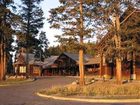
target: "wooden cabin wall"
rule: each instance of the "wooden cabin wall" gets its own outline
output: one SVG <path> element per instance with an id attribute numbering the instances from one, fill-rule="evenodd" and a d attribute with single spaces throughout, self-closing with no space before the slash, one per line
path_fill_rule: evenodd
<path id="1" fill-rule="evenodd" d="M 56 62 L 55 62 L 58 66 L 58 67 L 59 72 L 58 70 L 59 74 L 60 75 L 64 76 L 63 75 L 67 76 L 76 75 L 77 73 L 77 66 L 76 62 L 72 59 L 65 55 L 61 55 L 59 58 L 59 60 L 58 58 Z"/>
<path id="2" fill-rule="evenodd" d="M 107 75 L 109 79 L 111 76 L 111 69 L 109 65 L 108 64 L 106 68 L 104 65 L 101 71 L 101 77 L 104 77 L 102 76 Z M 130 78 L 130 69 L 126 69 L 123 64 L 122 69 L 122 79 L 129 80 Z M 140 80 L 140 67 L 138 66 L 136 66 L 136 79 L 139 80 Z M 113 78 L 117 77 L 116 76 L 116 69 L 114 66 L 113 75 L 114 73 Z M 106 70 L 107 68 L 107 72 Z"/>

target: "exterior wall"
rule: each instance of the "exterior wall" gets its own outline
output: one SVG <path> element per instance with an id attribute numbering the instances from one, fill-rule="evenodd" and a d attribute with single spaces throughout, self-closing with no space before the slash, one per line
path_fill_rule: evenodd
<path id="1" fill-rule="evenodd" d="M 58 61 L 54 62 L 58 65 L 57 71 L 58 69 L 57 73 L 53 73 L 54 76 L 55 74 L 62 75 L 66 75 L 64 76 L 68 75 L 66 76 L 71 75 L 76 75 L 77 74 L 77 70 L 75 69 L 77 69 L 77 65 L 75 61 L 67 56 L 63 54 L 56 60 Z"/>
<path id="2" fill-rule="evenodd" d="M 106 74 L 108 77 L 109 79 L 111 76 L 111 70 L 109 66 L 105 67 L 104 65 L 101 71 L 101 77 L 102 77 Z M 122 69 L 122 79 L 130 79 L 131 74 L 130 76 L 130 70 L 128 69 Z M 136 79 L 139 80 L 140 80 L 140 67 L 136 67 Z M 114 79 L 116 76 L 116 69 L 114 66 L 113 73 L 114 74 L 113 77 Z M 106 70 L 107 68 L 107 72 Z M 106 69 L 105 70 L 105 68 L 106 68 Z"/>
<path id="3" fill-rule="evenodd" d="M 43 70 L 43 72 L 42 76 L 52 76 L 52 71 L 48 69 L 44 69 L 46 70 Z"/>
<path id="4" fill-rule="evenodd" d="M 88 76 L 94 76 L 92 75 L 97 76 L 100 74 L 99 71 L 99 64 L 96 64 L 92 65 L 86 65 L 85 68 L 85 75 Z"/>
<path id="5" fill-rule="evenodd" d="M 136 79 L 140 80 L 140 67 L 137 67 L 136 70 Z"/>
<path id="6" fill-rule="evenodd" d="M 24 65 L 21 64 L 20 65 L 16 65 L 15 68 L 15 74 L 17 75 L 21 75 L 25 76 L 26 74 L 26 65 L 22 64 Z"/>
<path id="7" fill-rule="evenodd" d="M 42 72 L 41 66 L 34 65 L 30 65 L 29 68 L 30 72 L 29 70 L 31 76 L 41 76 L 41 70 Z"/>
<path id="8" fill-rule="evenodd" d="M 28 69 L 29 69 L 29 75 L 32 76 L 40 76 L 41 74 L 41 67 L 40 66 L 30 65 Z M 15 74 L 17 75 L 21 75 L 26 76 L 27 75 L 26 66 L 27 65 L 23 65 L 19 64 L 21 65 L 16 65 L 15 68 Z"/>

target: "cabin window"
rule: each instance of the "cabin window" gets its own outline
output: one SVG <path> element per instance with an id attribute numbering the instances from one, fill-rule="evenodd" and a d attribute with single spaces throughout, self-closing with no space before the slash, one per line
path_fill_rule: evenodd
<path id="1" fill-rule="evenodd" d="M 39 74 L 40 70 L 40 67 L 33 67 L 33 73 L 35 74 Z"/>
<path id="2" fill-rule="evenodd" d="M 20 73 L 26 73 L 26 66 L 20 66 Z"/>

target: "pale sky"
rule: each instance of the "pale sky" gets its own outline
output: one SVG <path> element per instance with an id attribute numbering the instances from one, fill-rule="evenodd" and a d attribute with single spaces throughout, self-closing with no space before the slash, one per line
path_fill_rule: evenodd
<path id="1" fill-rule="evenodd" d="M 55 7 L 59 6 L 59 0 L 45 0 L 40 4 L 42 9 L 44 12 L 44 18 L 45 16 L 43 31 L 45 31 L 48 39 L 50 43 L 49 46 L 57 45 L 59 43 L 53 42 L 56 40 L 54 36 L 57 34 L 61 34 L 61 31 L 60 30 L 52 29 L 49 28 L 50 26 L 48 22 L 47 23 L 47 19 L 49 16 L 49 11 L 51 8 L 55 8 Z M 20 4 L 20 1 L 22 0 L 14 0 L 14 2 L 17 2 L 15 3 Z"/>
<path id="2" fill-rule="evenodd" d="M 45 24 L 44 25 L 43 31 L 45 31 L 48 39 L 50 43 L 50 46 L 59 44 L 53 41 L 55 41 L 56 40 L 54 36 L 57 34 L 61 34 L 61 31 L 60 30 L 52 29 L 48 28 L 50 27 L 49 23 L 47 23 L 47 20 L 46 20 L 49 16 L 49 12 L 48 11 L 52 8 L 54 8 L 58 6 L 59 4 L 59 0 L 43 0 L 45 1 L 41 3 L 42 8 L 44 12 L 44 15 L 46 19 L 44 20 Z"/>

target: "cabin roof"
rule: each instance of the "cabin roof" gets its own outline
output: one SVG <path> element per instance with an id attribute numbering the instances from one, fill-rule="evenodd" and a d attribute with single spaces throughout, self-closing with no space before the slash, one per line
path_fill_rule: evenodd
<path id="1" fill-rule="evenodd" d="M 51 56 L 47 58 L 45 58 L 44 62 L 37 60 L 35 60 L 34 55 L 35 54 L 29 54 L 29 64 L 31 65 L 35 65 L 42 66 L 43 69 L 47 68 L 55 64 L 55 60 L 56 61 L 63 55 L 64 55 L 75 61 L 78 65 L 79 63 L 79 54 L 69 53 L 65 52 L 63 53 L 58 56 Z M 84 63 L 85 65 L 98 64 L 100 62 L 100 58 L 98 57 L 94 57 L 90 55 L 86 54 L 84 56 Z M 18 58 L 16 62 L 14 63 L 17 64 L 26 64 L 26 53 L 21 53 L 23 54 L 19 53 L 21 54 L 17 54 L 17 58 Z"/>
<path id="2" fill-rule="evenodd" d="M 18 53 L 16 56 L 17 61 L 15 63 L 16 65 L 21 64 L 26 64 L 27 62 L 27 54 L 25 53 Z M 30 65 L 42 65 L 44 63 L 42 61 L 36 60 L 37 59 L 33 56 L 36 54 L 29 53 L 28 56 L 28 61 Z"/>
<path id="3" fill-rule="evenodd" d="M 25 63 L 26 61 L 27 57 L 26 59 L 27 54 L 25 53 L 18 53 L 17 55 L 16 53 L 16 58 L 17 60 L 24 59 Z M 34 54 L 30 53 L 28 55 L 28 60 L 31 61 L 35 59 L 34 56 Z M 22 57 L 22 58 L 21 59 L 21 57 Z"/>
<path id="4" fill-rule="evenodd" d="M 57 56 L 51 56 L 47 58 L 46 58 L 43 63 L 43 68 L 46 68 L 52 65 L 53 63 L 54 65 L 54 61 L 59 57 Z"/>
<path id="5" fill-rule="evenodd" d="M 69 53 L 63 52 L 65 53 L 61 53 L 67 56 L 72 59 L 78 63 L 79 61 L 79 54 Z M 87 54 L 85 54 L 84 57 L 84 61 L 88 61 L 91 57 L 92 59 L 92 56 Z"/>
<path id="6" fill-rule="evenodd" d="M 100 63 L 100 59 L 102 59 L 98 56 L 96 56 L 94 57 L 89 59 L 88 62 L 85 63 L 85 65 L 86 65 L 99 64 Z"/>
<path id="7" fill-rule="evenodd" d="M 93 57 L 92 55 L 86 54 L 84 56 L 84 64 L 87 65 L 97 64 L 100 63 L 100 58 L 98 57 Z M 60 59 L 62 55 L 64 55 L 75 61 L 78 65 L 79 63 L 79 54 L 70 53 L 64 52 L 55 60 L 59 60 L 59 57 Z"/>

